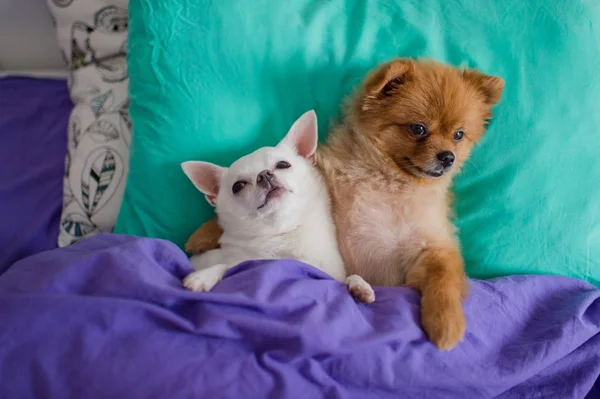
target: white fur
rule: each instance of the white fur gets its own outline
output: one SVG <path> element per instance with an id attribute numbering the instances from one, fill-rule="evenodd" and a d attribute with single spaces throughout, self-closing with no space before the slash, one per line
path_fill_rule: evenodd
<path id="1" fill-rule="evenodd" d="M 317 127 L 315 111 L 309 111 L 299 118 L 282 141 L 275 147 L 264 147 L 236 161 L 228 169 L 201 162 L 186 162 L 181 166 L 199 190 L 205 194 L 209 202 L 215 205 L 220 224 L 224 231 L 220 241 L 221 248 L 191 257 L 191 261 L 197 271 L 189 275 L 184 281 L 184 287 L 196 291 L 208 291 L 216 285 L 228 269 L 246 260 L 293 258 L 315 266 L 340 281 L 345 281 L 353 293 L 360 291 L 359 299 L 371 303 L 374 299 L 373 289 L 359 275 L 350 276 L 347 280 L 344 266 L 337 244 L 335 227 L 332 220 L 330 200 L 326 185 L 314 164 L 317 141 Z M 261 187 L 258 182 L 261 171 L 271 172 L 277 185 L 283 188 L 281 196 L 265 203 L 266 195 L 270 188 Z M 236 194 L 231 190 L 237 181 L 245 182 L 244 188 Z M 277 164 L 281 161 L 288 162 L 292 167 L 278 170 Z"/>

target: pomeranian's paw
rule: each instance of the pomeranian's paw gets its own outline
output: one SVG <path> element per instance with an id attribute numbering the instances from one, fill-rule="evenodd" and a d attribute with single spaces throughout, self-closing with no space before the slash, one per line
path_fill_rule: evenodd
<path id="1" fill-rule="evenodd" d="M 450 301 L 438 300 L 428 302 L 427 298 L 423 298 L 422 302 L 421 317 L 422 327 L 432 343 L 440 350 L 445 351 L 452 349 L 463 339 L 466 329 L 466 323 L 461 301 L 460 300 Z"/>
<path id="2" fill-rule="evenodd" d="M 370 284 L 369 284 L 360 276 L 355 274 L 347 277 L 346 282 L 349 291 L 354 298 L 358 301 L 365 303 L 371 303 L 375 301 L 375 294 Z"/>
<path id="3" fill-rule="evenodd" d="M 195 231 L 185 244 L 185 251 L 191 254 L 200 254 L 210 250 L 220 248 L 219 240 L 223 232 L 217 221 L 216 217 L 205 223 Z"/>
<path id="4" fill-rule="evenodd" d="M 183 281 L 183 286 L 191 291 L 204 292 L 208 292 L 221 280 L 227 269 L 226 265 L 216 265 L 209 268 L 191 273 Z"/>

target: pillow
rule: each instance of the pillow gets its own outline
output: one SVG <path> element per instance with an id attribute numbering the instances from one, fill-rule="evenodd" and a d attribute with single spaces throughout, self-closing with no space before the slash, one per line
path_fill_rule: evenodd
<path id="1" fill-rule="evenodd" d="M 263 145 L 276 143 L 293 121 L 306 110 L 315 108 L 323 138 L 330 120 L 338 114 L 339 103 L 363 77 L 367 70 L 395 56 L 427 56 L 456 65 L 466 65 L 505 78 L 506 88 L 490 129 L 455 184 L 457 219 L 468 273 L 477 279 L 517 273 L 557 273 L 585 279 L 600 286 L 600 158 L 597 145 L 600 141 L 600 74 L 596 73 L 600 60 L 597 28 L 600 24 L 600 3 L 551 1 L 543 7 L 519 0 L 500 2 L 490 0 L 430 1 L 358 1 L 336 0 L 317 2 L 308 0 L 236 2 L 232 0 L 196 1 L 131 0 L 129 68 L 131 72 L 131 112 L 135 129 L 128 181 L 116 232 L 166 238 L 181 246 L 194 230 L 214 212 L 184 176 L 178 163 L 193 159 L 228 164 L 241 155 Z"/>
<path id="2" fill-rule="evenodd" d="M 0 274 L 16 261 L 39 252 L 56 248 L 59 229 L 59 221 L 62 203 L 62 181 L 64 174 L 64 161 L 66 153 L 67 127 L 69 116 L 73 106 L 70 100 L 66 80 L 37 79 L 17 77 L 0 78 L 0 154 L 2 165 L 0 172 L 0 244 Z"/>
<path id="3" fill-rule="evenodd" d="M 127 31 L 127 1 L 123 0 L 111 4 L 101 0 L 76 1 L 70 0 L 48 0 L 48 4 L 55 18 L 59 46 L 68 61 L 71 70 L 70 81 L 70 92 L 75 105 L 69 122 L 68 139 L 67 172 L 65 177 L 63 210 L 60 225 L 59 246 L 64 246 L 101 232 L 109 232 L 113 230 L 122 198 L 129 159 L 130 129 L 127 68 L 125 58 Z"/>

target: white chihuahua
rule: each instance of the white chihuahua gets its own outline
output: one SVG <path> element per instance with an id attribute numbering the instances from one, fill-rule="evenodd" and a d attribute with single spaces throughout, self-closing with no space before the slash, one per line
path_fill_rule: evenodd
<path id="1" fill-rule="evenodd" d="M 316 113 L 309 111 L 297 120 L 283 139 L 276 147 L 264 147 L 236 161 L 227 169 L 210 163 L 193 161 L 182 163 L 183 171 L 216 209 L 220 225 L 225 230 L 220 240 L 220 248 L 192 257 L 191 262 L 197 271 L 187 276 L 184 281 L 184 287 L 194 291 L 210 291 L 222 278 L 228 269 L 246 260 L 293 258 L 315 266 L 340 281 L 345 281 L 354 298 L 367 303 L 374 302 L 375 296 L 372 287 L 358 275 L 347 276 L 337 244 L 335 227 L 332 220 L 328 190 L 315 164 L 318 138 Z"/>

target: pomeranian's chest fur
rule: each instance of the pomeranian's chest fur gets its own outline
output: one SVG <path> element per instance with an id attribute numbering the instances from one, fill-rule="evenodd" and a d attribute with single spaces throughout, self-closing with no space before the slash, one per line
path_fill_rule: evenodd
<path id="1" fill-rule="evenodd" d="M 423 185 L 407 180 L 384 158 L 367 144 L 348 141 L 349 133 L 343 133 L 344 141 L 333 138 L 319 153 L 319 165 L 328 183 L 332 200 L 332 212 L 336 226 L 338 243 L 348 274 L 358 274 L 374 285 L 400 285 L 405 283 L 406 275 L 423 251 L 438 240 L 453 240 L 453 228 L 448 219 L 447 185 Z"/>

